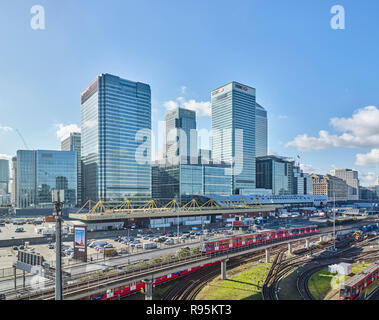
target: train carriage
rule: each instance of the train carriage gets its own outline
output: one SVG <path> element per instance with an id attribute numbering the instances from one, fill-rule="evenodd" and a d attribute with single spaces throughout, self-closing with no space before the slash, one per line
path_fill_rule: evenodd
<path id="1" fill-rule="evenodd" d="M 340 300 L 354 300 L 358 299 L 367 288 L 374 282 L 378 280 L 379 270 L 379 262 L 377 262 L 372 265 L 360 273 L 349 279 L 341 285 L 340 292 Z"/>
<path id="2" fill-rule="evenodd" d="M 318 230 L 318 226 L 308 226 L 299 228 L 285 229 L 275 231 L 258 233 L 247 235 L 232 237 L 226 239 L 210 241 L 203 244 L 200 251 L 207 254 L 210 254 L 242 247 L 254 245 L 259 245 L 288 239 L 316 233 Z"/>

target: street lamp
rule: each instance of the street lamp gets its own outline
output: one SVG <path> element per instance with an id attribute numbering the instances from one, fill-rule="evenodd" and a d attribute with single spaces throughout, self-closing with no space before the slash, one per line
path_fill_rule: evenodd
<path id="1" fill-rule="evenodd" d="M 61 244 L 61 237 L 62 215 L 62 210 L 64 202 L 64 190 L 52 190 L 52 201 L 54 204 L 54 211 L 53 216 L 55 216 L 56 224 L 56 264 L 55 299 L 57 300 L 63 300 L 62 287 L 62 277 Z"/>

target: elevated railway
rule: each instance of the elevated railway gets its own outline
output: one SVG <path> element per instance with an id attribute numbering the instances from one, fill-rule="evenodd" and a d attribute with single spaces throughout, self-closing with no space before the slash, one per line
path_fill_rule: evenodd
<path id="1" fill-rule="evenodd" d="M 126 285 L 128 283 L 135 283 L 143 281 L 147 282 L 151 284 L 155 278 L 163 277 L 168 274 L 172 274 L 186 269 L 190 269 L 222 261 L 226 261 L 232 258 L 252 253 L 263 250 L 270 250 L 271 248 L 281 244 L 286 244 L 295 242 L 301 239 L 312 239 L 320 236 L 320 234 L 314 235 L 300 236 L 290 240 L 280 242 L 272 241 L 265 245 L 252 245 L 244 248 L 240 248 L 227 251 L 210 254 L 200 254 L 184 259 L 175 259 L 171 261 L 150 266 L 142 267 L 137 270 L 123 271 L 110 274 L 99 275 L 95 278 L 93 273 L 83 277 L 76 282 L 72 283 L 67 283 L 64 287 L 64 298 L 70 300 L 75 300 L 82 299 L 93 294 L 104 292 Z M 54 299 L 54 288 L 48 288 L 48 289 L 19 296 L 17 299 L 39 299 L 50 300 Z"/>

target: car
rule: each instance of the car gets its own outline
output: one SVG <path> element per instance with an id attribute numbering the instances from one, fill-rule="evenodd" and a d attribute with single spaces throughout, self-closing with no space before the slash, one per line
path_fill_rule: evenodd
<path id="1" fill-rule="evenodd" d="M 24 250 L 24 245 L 20 245 L 18 248 L 20 249 L 18 250 Z"/>
<path id="2" fill-rule="evenodd" d="M 164 242 L 166 246 L 167 245 L 173 245 L 174 244 L 174 240 L 173 239 L 169 239 Z"/>
<path id="3" fill-rule="evenodd" d="M 120 252 L 120 254 L 128 254 L 128 250 L 124 249 L 121 249 Z"/>
<path id="4" fill-rule="evenodd" d="M 115 247 L 111 244 L 108 244 L 103 247 L 106 249 L 110 249 Z"/>
<path id="5" fill-rule="evenodd" d="M 55 244 L 49 244 L 48 247 L 48 249 L 54 249 L 55 248 Z"/>
<path id="6" fill-rule="evenodd" d="M 19 250 L 17 246 L 13 246 L 12 249 L 16 251 Z"/>
<path id="7" fill-rule="evenodd" d="M 137 245 L 136 243 L 136 248 L 143 248 L 143 244 L 139 243 Z"/>
<path id="8" fill-rule="evenodd" d="M 24 232 L 24 229 L 22 228 L 18 228 L 14 231 L 17 233 L 21 233 Z"/>
<path id="9" fill-rule="evenodd" d="M 6 295 L 2 293 L 0 293 L 0 300 L 6 300 Z"/>

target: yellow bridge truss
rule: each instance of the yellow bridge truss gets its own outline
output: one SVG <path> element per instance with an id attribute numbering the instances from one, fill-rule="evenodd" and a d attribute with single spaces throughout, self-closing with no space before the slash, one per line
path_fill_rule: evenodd
<path id="1" fill-rule="evenodd" d="M 193 199 L 181 207 L 179 203 L 175 198 L 163 206 L 159 206 L 158 202 L 154 200 L 149 201 L 143 205 L 138 207 L 134 207 L 131 200 L 127 200 L 116 206 L 113 206 L 106 202 L 101 200 L 97 203 L 90 200 L 77 212 L 81 213 L 84 209 L 88 209 L 89 214 L 101 214 L 99 215 L 110 214 L 140 212 L 162 212 L 167 211 L 174 212 L 179 211 L 183 212 L 188 211 L 197 211 L 213 209 L 240 208 L 262 208 L 263 206 L 257 198 L 249 202 L 242 198 L 241 200 L 232 202 L 229 198 L 219 203 L 215 200 L 211 199 L 201 205 L 200 205 L 196 199 Z"/>

